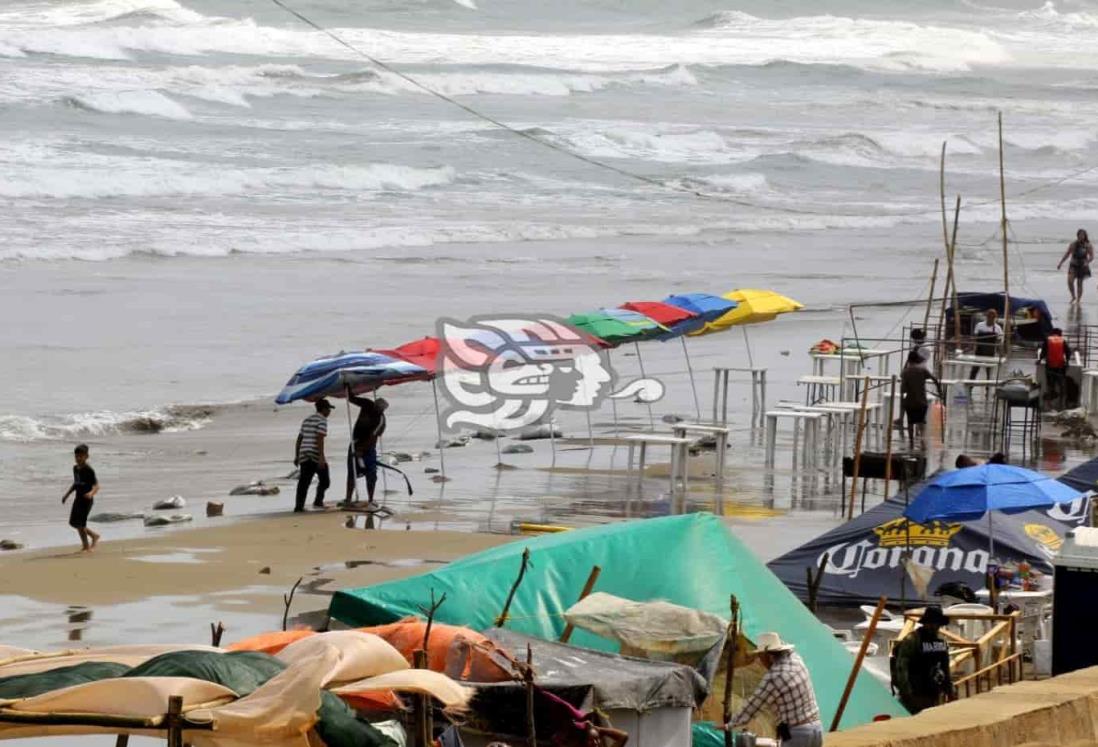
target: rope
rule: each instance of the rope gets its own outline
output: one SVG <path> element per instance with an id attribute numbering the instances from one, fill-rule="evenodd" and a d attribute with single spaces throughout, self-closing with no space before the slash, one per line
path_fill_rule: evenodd
<path id="1" fill-rule="evenodd" d="M 793 215 L 856 217 L 874 217 L 866 213 L 837 212 L 831 209 L 818 210 L 760 203 L 704 191 L 687 186 L 681 182 L 669 181 L 647 176 L 583 154 L 562 145 L 517 128 L 433 88 L 409 74 L 362 50 L 288 5 L 282 0 L 270 0 L 278 7 L 373 65 L 401 79 L 427 94 L 461 110 L 473 117 L 530 142 L 570 158 L 656 188 L 708 200 L 761 210 Z M 1098 164 L 1011 196 L 1014 200 L 1045 188 L 1056 185 L 1098 169 Z M 914 217 L 939 214 L 939 208 L 908 211 L 882 212 L 881 217 Z M 969 207 L 973 207 L 997 203 L 998 199 L 969 203 Z"/>

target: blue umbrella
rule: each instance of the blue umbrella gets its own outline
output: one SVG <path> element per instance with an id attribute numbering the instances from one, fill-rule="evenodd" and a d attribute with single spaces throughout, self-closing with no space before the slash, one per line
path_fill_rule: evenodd
<path id="1" fill-rule="evenodd" d="M 738 302 L 714 295 L 703 293 L 689 293 L 683 294 L 671 295 L 663 299 L 663 303 L 679 307 L 698 315 L 705 322 L 713 322 L 739 306 Z"/>
<path id="2" fill-rule="evenodd" d="M 934 520 L 949 521 L 970 521 L 988 514 L 990 554 L 994 555 L 994 535 L 990 530 L 992 512 L 1016 513 L 1073 501 L 1081 497 L 1082 493 L 1069 485 L 1037 472 L 1010 465 L 986 464 L 944 473 L 933 480 L 916 496 L 904 511 L 904 516 L 916 523 L 923 524 Z"/>
<path id="3" fill-rule="evenodd" d="M 348 385 L 355 394 L 375 389 L 384 384 L 412 380 L 428 379 L 433 374 L 425 368 L 389 355 L 375 352 L 357 352 L 325 357 L 313 361 L 303 366 L 296 372 L 276 398 L 276 404 L 287 404 L 300 399 L 313 400 L 328 396 L 343 396 Z"/>

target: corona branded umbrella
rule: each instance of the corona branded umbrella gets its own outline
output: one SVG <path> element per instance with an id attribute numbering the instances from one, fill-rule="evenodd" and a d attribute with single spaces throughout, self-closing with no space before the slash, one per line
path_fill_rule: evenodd
<path id="1" fill-rule="evenodd" d="M 1057 504 L 1069 503 L 1081 497 L 1082 493 L 1070 485 L 1033 471 L 1011 465 L 985 464 L 944 473 L 930 482 L 911 502 L 904 512 L 904 516 L 920 524 L 936 520 L 949 521 L 974 520 L 987 514 L 989 525 L 990 554 L 994 554 L 994 536 L 991 530 L 992 512 L 1017 513 L 1032 509 L 1049 508 Z"/>

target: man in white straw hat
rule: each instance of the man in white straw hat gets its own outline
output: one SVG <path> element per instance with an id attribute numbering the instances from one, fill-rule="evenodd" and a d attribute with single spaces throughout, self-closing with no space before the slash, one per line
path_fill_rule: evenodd
<path id="1" fill-rule="evenodd" d="M 823 747 L 823 731 L 819 710 L 808 671 L 803 661 L 794 651 L 794 646 L 782 641 L 778 633 L 768 632 L 758 635 L 754 653 L 768 671 L 741 710 L 725 728 L 741 728 L 751 721 L 762 707 L 771 707 L 779 719 L 778 731 L 784 747 Z"/>

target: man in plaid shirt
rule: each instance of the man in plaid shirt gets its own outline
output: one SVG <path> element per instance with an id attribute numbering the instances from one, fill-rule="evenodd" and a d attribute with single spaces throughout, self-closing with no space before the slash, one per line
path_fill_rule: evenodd
<path id="1" fill-rule="evenodd" d="M 753 719 L 760 709 L 768 706 L 775 711 L 779 721 L 779 732 L 783 747 L 823 747 L 823 730 L 817 703 L 808 671 L 792 645 L 782 642 L 778 633 L 763 633 L 758 636 L 756 653 L 767 672 L 752 695 L 726 729 L 741 728 Z"/>

